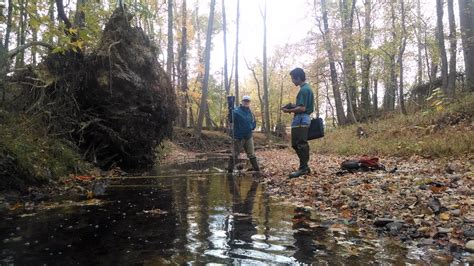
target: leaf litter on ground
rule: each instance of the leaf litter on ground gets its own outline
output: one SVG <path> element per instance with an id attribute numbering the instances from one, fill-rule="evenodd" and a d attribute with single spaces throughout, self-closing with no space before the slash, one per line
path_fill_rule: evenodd
<path id="1" fill-rule="evenodd" d="M 335 217 L 340 220 L 349 220 L 361 228 L 367 228 L 405 241 L 433 239 L 435 244 L 451 249 L 462 248 L 469 239 L 463 233 L 473 229 L 474 223 L 474 176 L 471 158 L 450 161 L 426 159 L 418 156 L 406 158 L 380 158 L 389 170 L 397 166 L 398 171 L 392 173 L 380 171 L 351 173 L 340 176 L 336 175 L 341 162 L 350 158 L 334 155 L 311 153 L 310 165 L 312 173 L 296 179 L 288 179 L 288 174 L 298 168 L 298 160 L 295 153 L 289 149 L 256 151 L 264 170 L 266 189 L 272 195 L 313 208 L 322 217 Z M 378 228 L 375 224 L 378 219 L 387 219 L 386 223 Z M 337 226 L 332 230 L 340 231 Z"/>

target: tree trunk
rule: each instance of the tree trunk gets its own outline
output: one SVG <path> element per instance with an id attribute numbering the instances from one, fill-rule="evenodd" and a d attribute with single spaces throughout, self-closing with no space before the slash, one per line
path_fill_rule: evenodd
<path id="1" fill-rule="evenodd" d="M 208 130 L 212 130 L 216 128 L 218 128 L 217 127 L 216 123 L 212 120 L 210 113 L 210 110 L 209 105 L 206 101 L 206 106 L 205 123 Z"/>
<path id="2" fill-rule="evenodd" d="M 404 0 L 401 0 L 400 5 L 401 3 L 401 23 L 402 29 L 401 42 L 399 50 L 398 60 L 399 68 L 399 76 L 400 74 L 399 83 L 399 103 L 402 114 L 407 115 L 406 106 L 405 108 L 404 89 L 404 78 L 403 57 L 406 46 L 406 37 L 407 39 L 406 24 L 405 22 L 406 18 L 406 13 L 405 9 Z"/>
<path id="3" fill-rule="evenodd" d="M 383 107 L 385 111 L 393 111 L 395 107 L 395 102 L 396 98 L 395 96 L 397 89 L 396 63 L 396 51 L 390 51 L 385 53 L 388 58 L 389 70 L 389 76 L 388 87 L 385 89 Z M 395 1 L 391 0 L 390 4 L 391 14 L 391 21 L 392 27 L 391 32 L 392 38 L 392 42 L 395 42 L 397 38 L 396 27 L 396 22 L 395 7 L 394 5 Z"/>
<path id="4" fill-rule="evenodd" d="M 26 35 L 27 15 L 26 9 L 28 4 L 27 0 L 19 0 L 19 6 L 20 12 L 18 29 L 17 38 L 17 46 L 21 46 L 25 44 Z M 15 68 L 19 68 L 23 66 L 24 66 L 24 52 L 21 52 L 17 55 L 15 63 Z"/>
<path id="5" fill-rule="evenodd" d="M 226 96 L 230 95 L 230 84 L 228 74 L 228 66 L 227 47 L 227 24 L 225 6 L 225 0 L 222 0 L 222 9 L 223 29 L 223 34 L 224 54 L 224 81 L 224 89 L 225 87 Z"/>
<path id="6" fill-rule="evenodd" d="M 416 36 L 417 42 L 417 71 L 416 82 L 418 85 L 422 84 L 423 80 L 423 68 L 422 51 L 423 43 L 422 45 L 422 40 L 421 9 L 420 0 L 417 0 L 416 5 L 417 17 L 416 26 L 417 32 Z"/>
<path id="7" fill-rule="evenodd" d="M 263 98 L 264 102 L 265 122 L 265 131 L 268 138 L 271 134 L 270 129 L 270 122 L 269 99 L 268 76 L 267 70 L 268 72 L 267 65 L 267 28 L 266 24 L 267 16 L 267 5 L 265 0 L 265 5 L 264 10 L 262 14 L 263 22 L 263 32 L 264 30 L 263 39 L 264 37 L 263 44 Z"/>
<path id="8" fill-rule="evenodd" d="M 65 25 L 66 29 L 70 29 L 73 26 L 66 14 L 64 8 L 63 0 L 55 0 L 57 8 L 58 15 L 58 19 L 60 19 Z"/>
<path id="9" fill-rule="evenodd" d="M 316 77 L 314 88 L 314 100 L 315 108 L 316 116 L 319 117 L 320 117 L 320 83 L 318 79 L 318 77 Z"/>
<path id="10" fill-rule="evenodd" d="M 377 116 L 378 112 L 378 78 L 376 75 L 373 80 L 373 98 L 372 103 L 373 101 L 372 110 L 373 108 L 372 114 L 373 112 L 374 117 Z"/>
<path id="11" fill-rule="evenodd" d="M 76 3 L 76 10 L 74 18 L 74 25 L 79 28 L 83 28 L 85 25 L 85 14 L 83 10 L 87 0 L 77 0 Z"/>
<path id="12" fill-rule="evenodd" d="M 48 16 L 50 21 L 49 24 L 51 28 L 54 28 L 55 26 L 55 1 L 50 1 L 49 4 L 48 12 Z M 53 34 L 50 34 L 49 39 L 48 37 L 48 42 L 52 44 L 54 41 Z"/>
<path id="13" fill-rule="evenodd" d="M 437 34 L 438 48 L 440 53 L 441 63 L 441 70 L 442 86 L 441 86 L 443 93 L 447 96 L 449 95 L 447 90 L 448 82 L 448 64 L 445 46 L 445 40 L 443 26 L 443 16 L 444 12 L 443 10 L 444 0 L 436 0 L 437 18 Z"/>
<path id="14" fill-rule="evenodd" d="M 371 112 L 370 107 L 370 95 L 369 91 L 370 83 L 371 54 L 370 52 L 372 40 L 371 14 L 372 9 L 371 0 L 366 0 L 364 3 L 365 16 L 364 31 L 364 43 L 362 65 L 362 80 L 361 97 L 360 116 L 362 120 L 366 120 Z"/>
<path id="15" fill-rule="evenodd" d="M 456 71 L 456 52 L 457 48 L 456 29 L 454 11 L 453 4 L 453 0 L 447 0 L 448 10 L 448 16 L 450 33 L 449 37 L 450 45 L 450 52 L 449 67 L 448 82 L 447 89 L 448 97 L 454 97 L 455 93 Z"/>
<path id="16" fill-rule="evenodd" d="M 37 63 L 37 50 L 36 46 L 33 46 L 31 50 L 32 63 L 35 67 Z M 33 42 L 37 42 L 38 40 L 38 30 L 34 28 L 32 30 L 32 40 Z"/>
<path id="17" fill-rule="evenodd" d="M 237 8 L 236 27 L 236 37 L 235 56 L 235 82 L 234 80 L 235 86 L 235 93 L 237 103 L 239 100 L 240 102 L 239 91 L 239 80 L 238 71 L 239 47 L 239 32 L 240 24 L 239 26 L 240 16 L 240 0 L 237 0 Z"/>
<path id="18" fill-rule="evenodd" d="M 10 35 L 12 27 L 13 5 L 13 0 L 8 0 L 7 21 L 5 32 L 5 38 L 4 42 L 0 47 L 0 89 L 2 89 L 2 104 L 4 104 L 6 99 L 6 91 L 7 87 L 5 83 L 5 79 L 10 67 L 9 63 L 10 61 L 8 57 L 9 46 L 10 40 Z"/>
<path id="19" fill-rule="evenodd" d="M 355 63 L 355 56 L 353 46 L 353 40 L 352 36 L 353 30 L 353 20 L 355 8 L 356 0 L 342 0 L 340 8 L 341 8 L 342 37 L 342 48 L 344 75 L 344 86 L 346 90 L 347 100 L 347 115 L 350 119 L 351 123 L 356 123 L 357 101 L 356 102 L 357 94 L 357 81 Z"/>
<path id="20" fill-rule="evenodd" d="M 194 112 L 193 114 L 192 106 L 190 103 L 188 106 L 189 112 L 188 110 L 189 116 L 189 123 L 191 127 L 195 127 Z M 190 102 L 188 96 L 188 100 L 187 98 L 188 103 Z"/>
<path id="21" fill-rule="evenodd" d="M 328 16 L 327 5 L 326 0 L 321 0 L 321 8 L 324 30 L 323 35 L 325 46 L 328 56 L 329 63 L 331 80 L 333 91 L 336 109 L 337 120 L 339 125 L 343 125 L 346 124 L 346 119 L 342 102 L 340 91 L 340 87 L 338 79 L 338 76 L 335 64 L 335 60 L 334 51 L 332 45 L 330 32 L 328 24 Z"/>
<path id="22" fill-rule="evenodd" d="M 355 61 L 355 57 L 353 49 L 352 37 L 353 17 L 355 8 L 355 4 L 356 0 L 342 0 L 340 8 L 341 8 L 342 37 L 342 49 L 343 63 L 344 85 L 346 93 L 347 101 L 347 116 L 352 124 L 357 122 L 355 113 L 357 106 L 356 99 L 357 91 L 356 82 Z"/>
<path id="23" fill-rule="evenodd" d="M 214 14 L 215 4 L 216 0 L 211 0 L 210 10 L 206 40 L 205 53 L 205 70 L 203 79 L 202 84 L 202 92 L 199 115 L 195 132 L 198 139 L 201 135 L 202 127 L 207 105 L 208 90 L 209 76 L 210 68 L 210 64 L 211 44 L 214 20 Z"/>
<path id="24" fill-rule="evenodd" d="M 171 79 L 172 80 L 174 81 L 174 78 L 172 74 L 173 70 L 174 53 L 173 50 L 173 0 L 167 0 L 168 2 L 168 26 L 167 47 L 167 72 Z"/>
<path id="25" fill-rule="evenodd" d="M 283 89 L 284 87 L 283 78 L 280 82 L 280 89 L 279 102 L 279 106 L 283 106 Z M 277 125 L 281 126 L 282 124 L 281 118 L 282 114 L 282 112 L 281 108 L 279 108 L 277 121 Z"/>
<path id="26" fill-rule="evenodd" d="M 462 42 L 463 51 L 465 67 L 466 85 L 466 89 L 471 92 L 474 92 L 474 2 L 471 0 L 459 0 L 460 18 L 460 23 Z"/>
<path id="27" fill-rule="evenodd" d="M 260 109 L 262 125 L 262 129 L 265 130 L 266 130 L 266 123 L 264 107 L 264 101 L 262 100 L 260 88 L 260 83 L 257 76 L 255 69 L 253 68 L 244 60 L 247 66 L 248 70 L 252 72 L 253 77 L 256 83 L 257 89 L 257 93 L 260 105 Z"/>
<path id="28" fill-rule="evenodd" d="M 31 50 L 31 54 L 32 62 L 33 66 L 36 66 L 37 62 L 37 56 L 38 50 L 36 46 L 33 46 Z M 33 42 L 37 42 L 38 40 L 38 27 L 31 27 L 32 36 L 32 40 Z M 37 7 L 34 7 L 33 15 L 36 17 L 39 17 L 38 11 Z"/>
<path id="29" fill-rule="evenodd" d="M 187 48 L 188 44 L 187 35 L 187 7 L 186 0 L 183 0 L 182 5 L 182 35 L 180 57 L 180 79 L 181 93 L 182 93 L 181 97 L 180 116 L 180 127 L 187 127 L 187 122 L 188 90 L 188 82 L 187 59 Z"/>
<path id="30" fill-rule="evenodd" d="M 7 20 L 6 25 L 5 34 L 4 47 L 8 53 L 9 48 L 10 38 L 10 37 L 12 26 L 13 0 L 8 0 Z"/>

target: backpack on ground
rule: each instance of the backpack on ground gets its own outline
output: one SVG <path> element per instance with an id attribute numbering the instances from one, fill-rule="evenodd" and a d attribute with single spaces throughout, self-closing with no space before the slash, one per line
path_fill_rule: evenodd
<path id="1" fill-rule="evenodd" d="M 375 157 L 371 158 L 363 157 L 358 159 L 352 160 L 347 160 L 342 162 L 341 165 L 341 169 L 344 170 L 351 172 L 358 171 L 363 171 L 386 170 L 385 166 L 383 164 L 379 163 L 379 158 Z"/>

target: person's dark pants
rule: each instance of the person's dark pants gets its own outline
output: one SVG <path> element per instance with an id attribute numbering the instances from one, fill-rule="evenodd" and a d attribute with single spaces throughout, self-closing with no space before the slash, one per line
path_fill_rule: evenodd
<path id="1" fill-rule="evenodd" d="M 303 169 L 308 167 L 309 157 L 309 152 L 310 150 L 308 140 L 308 127 L 306 126 L 301 126 L 297 127 L 293 127 L 291 130 L 291 140 L 292 148 L 295 150 L 300 162 L 300 169 Z"/>

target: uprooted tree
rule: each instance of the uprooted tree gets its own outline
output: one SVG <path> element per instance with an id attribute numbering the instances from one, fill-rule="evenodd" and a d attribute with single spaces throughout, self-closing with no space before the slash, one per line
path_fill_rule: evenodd
<path id="1" fill-rule="evenodd" d="M 107 23 L 98 46 L 92 53 L 70 52 L 50 54 L 39 66 L 15 74 L 14 78 L 22 87 L 21 104 L 28 113 L 39 114 L 47 122 L 52 133 L 64 136 L 78 146 L 86 159 L 92 161 L 102 168 L 107 168 L 115 165 L 128 169 L 147 167 L 153 164 L 155 157 L 155 149 L 166 136 L 170 136 L 173 121 L 177 113 L 176 98 L 170 80 L 157 60 L 156 49 L 142 29 L 130 25 L 131 15 L 119 7 Z"/>

